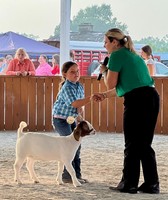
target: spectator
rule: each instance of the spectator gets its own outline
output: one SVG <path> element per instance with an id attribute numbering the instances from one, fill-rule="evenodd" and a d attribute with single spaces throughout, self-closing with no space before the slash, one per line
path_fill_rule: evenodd
<path id="1" fill-rule="evenodd" d="M 6 75 L 6 73 L 8 66 L 10 62 L 13 58 L 12 55 L 6 55 L 5 57 L 5 61 L 3 65 L 2 66 L 2 72 L 1 70 L 0 75 Z"/>
<path id="2" fill-rule="evenodd" d="M 39 59 L 39 63 L 40 63 L 36 70 L 36 76 L 53 76 L 52 72 L 50 71 L 52 71 L 52 67 L 48 64 L 48 59 L 46 55 L 40 55 Z"/>
<path id="3" fill-rule="evenodd" d="M 3 67 L 5 59 L 4 57 L 0 57 L 0 73 L 3 69 Z"/>
<path id="4" fill-rule="evenodd" d="M 8 66 L 8 68 L 6 72 L 7 75 L 28 76 L 32 75 L 33 77 L 35 74 L 35 69 L 34 65 L 31 60 L 30 60 L 28 55 L 24 49 L 22 48 L 18 48 L 16 52 L 13 60 L 11 60 Z"/>
<path id="5" fill-rule="evenodd" d="M 73 50 L 70 50 L 70 59 L 71 61 L 75 61 L 75 57 L 74 52 Z"/>
<path id="6" fill-rule="evenodd" d="M 58 54 L 54 54 L 52 57 L 52 71 L 51 71 L 53 75 L 59 74 L 58 75 L 60 74 L 60 66 L 59 68 L 60 60 L 60 56 Z"/>
<path id="7" fill-rule="evenodd" d="M 152 49 L 149 45 L 145 45 L 147 46 L 142 47 L 141 55 L 145 62 L 147 66 L 149 72 L 151 76 L 155 75 L 156 71 L 155 69 L 155 65 L 154 58 L 152 54 Z"/>

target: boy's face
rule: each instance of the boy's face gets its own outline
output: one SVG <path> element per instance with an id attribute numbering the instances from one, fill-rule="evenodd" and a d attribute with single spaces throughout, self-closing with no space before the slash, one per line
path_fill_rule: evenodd
<path id="1" fill-rule="evenodd" d="M 79 81 L 80 75 L 79 68 L 77 64 L 73 64 L 75 65 L 72 65 L 66 73 L 63 73 L 63 75 L 66 79 L 67 80 L 72 81 L 70 82 L 75 82 Z"/>

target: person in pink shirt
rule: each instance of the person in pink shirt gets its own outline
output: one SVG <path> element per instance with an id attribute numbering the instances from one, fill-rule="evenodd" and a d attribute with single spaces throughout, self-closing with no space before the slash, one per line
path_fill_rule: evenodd
<path id="1" fill-rule="evenodd" d="M 33 63 L 29 58 L 28 54 L 26 52 L 23 48 L 18 48 L 16 52 L 13 60 L 10 61 L 6 72 L 6 75 L 28 76 L 34 76 L 35 74 L 35 67 Z"/>
<path id="2" fill-rule="evenodd" d="M 38 60 L 40 64 L 39 65 L 36 70 L 36 76 L 53 76 L 52 72 L 50 71 L 52 71 L 52 67 L 48 64 L 48 61 L 47 56 L 43 55 L 40 55 L 39 60 Z"/>
<path id="3" fill-rule="evenodd" d="M 52 57 L 52 71 L 51 71 L 53 75 L 59 75 L 60 73 L 60 69 L 59 65 L 60 57 L 58 54 L 54 54 Z"/>

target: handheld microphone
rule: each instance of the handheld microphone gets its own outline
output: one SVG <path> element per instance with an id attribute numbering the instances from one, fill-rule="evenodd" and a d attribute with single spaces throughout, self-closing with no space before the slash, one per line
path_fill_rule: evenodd
<path id="1" fill-rule="evenodd" d="M 105 57 L 104 61 L 103 61 L 102 65 L 106 66 L 108 63 L 109 57 Z M 99 75 L 97 79 L 98 80 L 100 80 L 102 76 L 102 73 L 99 73 Z"/>

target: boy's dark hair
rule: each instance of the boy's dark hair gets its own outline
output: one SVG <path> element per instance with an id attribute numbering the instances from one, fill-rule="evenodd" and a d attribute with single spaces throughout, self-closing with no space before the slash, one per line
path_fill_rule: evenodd
<path id="1" fill-rule="evenodd" d="M 67 72 L 70 68 L 71 67 L 75 64 L 76 66 L 77 64 L 77 63 L 72 61 L 68 61 L 64 63 L 61 69 L 62 73 L 63 75 L 63 73 L 67 73 Z M 62 79 L 59 85 L 59 90 L 60 90 L 64 83 L 66 79 L 65 76 L 64 78 L 62 74 Z"/>

